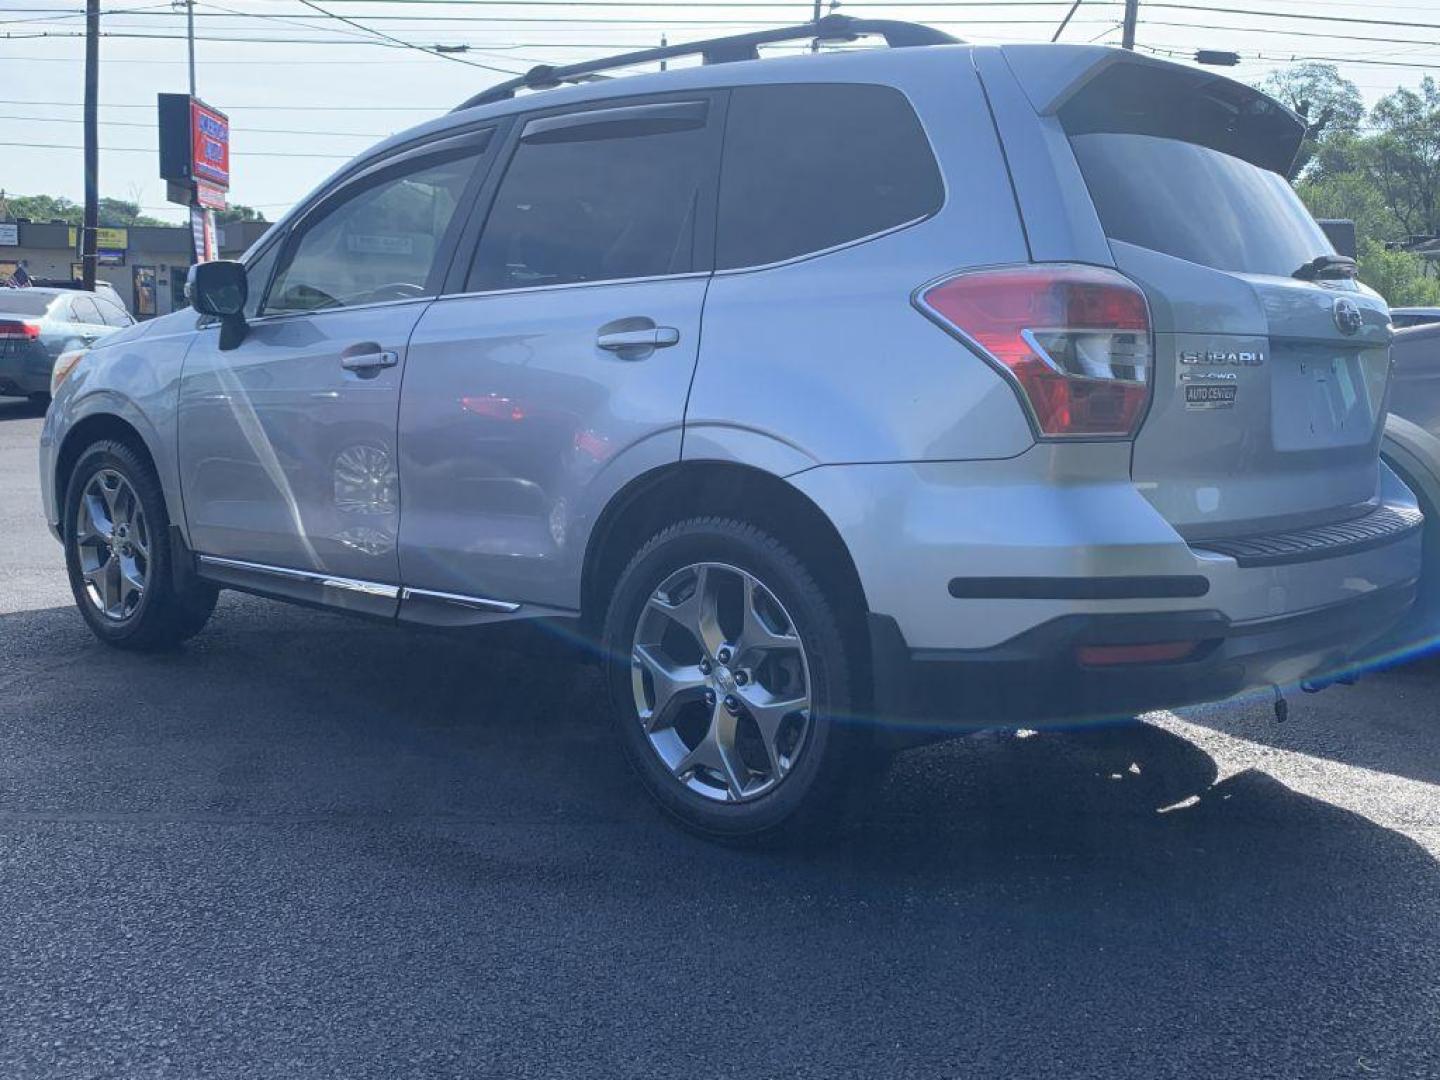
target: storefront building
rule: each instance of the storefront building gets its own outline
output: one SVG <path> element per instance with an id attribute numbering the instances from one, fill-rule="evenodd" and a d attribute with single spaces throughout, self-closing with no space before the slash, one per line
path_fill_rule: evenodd
<path id="1" fill-rule="evenodd" d="M 135 317 L 144 320 L 185 306 L 183 287 L 192 260 L 193 242 L 190 226 L 134 226 L 125 228 L 101 228 L 97 237 L 100 261 L 96 277 L 111 284 Z M 80 280 L 76 227 L 62 222 L 36 223 L 22 220 L 17 222 L 0 222 L 0 281 L 6 280 L 21 263 L 34 280 Z M 220 257 L 236 258 L 270 227 L 265 222 L 234 222 L 219 229 Z"/>

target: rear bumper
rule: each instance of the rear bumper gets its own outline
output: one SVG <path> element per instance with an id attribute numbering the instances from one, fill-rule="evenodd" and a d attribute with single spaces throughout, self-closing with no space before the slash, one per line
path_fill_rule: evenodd
<path id="1" fill-rule="evenodd" d="M 1367 518 L 1229 543 L 1188 544 L 1128 477 L 1128 447 L 1118 443 L 1039 447 L 1017 458 L 995 461 L 817 467 L 789 478 L 831 519 L 850 552 L 871 616 L 876 711 L 888 722 L 961 728 L 1050 724 L 1118 717 L 1149 709 L 1220 700 L 1247 690 L 1332 679 L 1399 621 L 1413 602 L 1422 564 L 1422 521 L 1412 493 L 1382 464 L 1374 512 Z M 1079 646 L 1173 643 L 1199 643 L 1182 661 L 1101 667 L 1079 663 Z"/>
<path id="2" fill-rule="evenodd" d="M 1052 619 L 1000 645 L 982 649 L 911 649 L 890 616 L 870 616 L 876 715 L 889 726 L 923 732 L 1002 726 L 1041 727 L 1117 719 L 1149 710 L 1223 699 L 1245 691 L 1280 687 L 1288 693 L 1303 681 L 1327 681 L 1346 675 L 1357 655 L 1405 616 L 1416 596 L 1416 582 L 1407 581 L 1357 598 L 1298 613 L 1237 622 L 1214 610 L 1157 612 L 1141 614 L 1077 614 Z M 1201 642 L 1192 657 L 1182 662 L 1101 667 L 1084 666 L 1076 657 L 1080 646 L 1139 644 L 1190 640 Z"/>
<path id="3" fill-rule="evenodd" d="M 26 343 L 19 346 L 12 342 L 0 343 L 0 395 L 26 396 L 36 393 L 49 391 L 53 359 L 40 344 Z"/>

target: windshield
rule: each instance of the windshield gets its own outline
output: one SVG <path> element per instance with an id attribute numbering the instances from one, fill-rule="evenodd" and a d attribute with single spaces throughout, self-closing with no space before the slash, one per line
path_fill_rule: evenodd
<path id="1" fill-rule="evenodd" d="M 47 293 L 37 293 L 16 289 L 0 289 L 0 315 L 44 316 L 55 295 Z"/>
<path id="2" fill-rule="evenodd" d="M 1319 255 L 1333 253 L 1334 248 L 1283 177 L 1220 151 L 1178 140 L 1137 134 L 1095 133 L 1071 137 L 1071 143 L 1107 236 L 1220 270 L 1287 276 Z"/>

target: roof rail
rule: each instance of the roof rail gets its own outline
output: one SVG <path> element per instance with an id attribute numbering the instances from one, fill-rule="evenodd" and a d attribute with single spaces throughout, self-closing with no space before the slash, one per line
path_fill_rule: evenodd
<path id="1" fill-rule="evenodd" d="M 856 18 L 840 14 L 831 14 L 812 22 L 767 30 L 631 52 L 562 66 L 538 65 L 522 75 L 498 84 L 466 100 L 452 112 L 513 98 L 518 89 L 538 90 L 554 88 L 569 82 L 589 81 L 602 71 L 690 55 L 702 55 L 704 64 L 711 64 L 758 59 L 758 46 L 775 42 L 809 39 L 824 41 L 852 41 L 867 35 L 882 35 L 890 48 L 940 44 L 958 44 L 960 40 L 944 32 L 919 24 L 893 20 Z"/>

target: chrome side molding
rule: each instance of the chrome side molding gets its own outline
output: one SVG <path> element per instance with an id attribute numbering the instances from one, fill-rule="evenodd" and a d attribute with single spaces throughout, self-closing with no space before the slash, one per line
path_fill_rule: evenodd
<path id="1" fill-rule="evenodd" d="M 430 600 L 447 603 L 473 610 L 502 613 L 512 613 L 519 610 L 521 605 L 517 603 L 486 598 L 408 587 L 403 587 L 400 593 L 401 602 L 416 599 Z"/>
<path id="2" fill-rule="evenodd" d="M 202 554 L 196 556 L 200 565 L 272 576 L 294 581 L 306 582 L 326 587 L 387 599 L 397 599 L 401 593 L 398 586 L 313 572 Z"/>
<path id="3" fill-rule="evenodd" d="M 518 611 L 522 605 L 518 603 L 468 595 L 393 585 L 198 553 L 197 560 L 200 566 L 279 578 L 388 600 L 441 602 L 474 611 L 509 614 Z"/>

